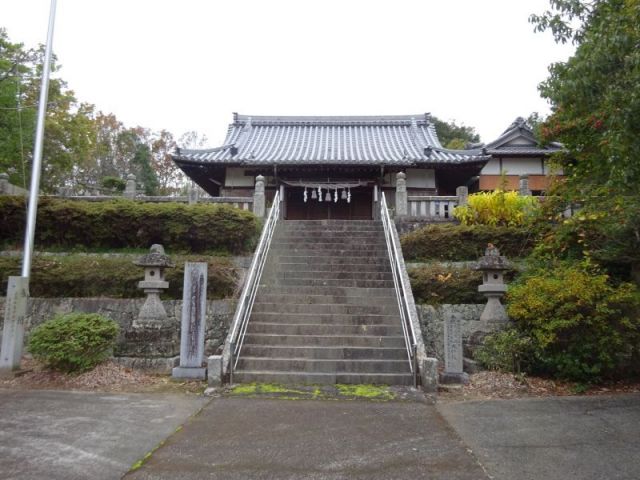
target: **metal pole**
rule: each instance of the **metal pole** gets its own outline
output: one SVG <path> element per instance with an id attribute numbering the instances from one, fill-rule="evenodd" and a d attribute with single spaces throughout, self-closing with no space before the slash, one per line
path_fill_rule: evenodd
<path id="1" fill-rule="evenodd" d="M 52 46 L 55 18 L 56 4 L 57 0 L 51 0 L 47 39 L 46 43 L 37 121 L 36 133 L 34 145 L 34 156 L 31 177 L 27 221 L 24 245 L 24 254 L 22 268 L 22 277 L 30 277 L 33 248 L 38 198 L 39 193 L 45 118 L 47 105 L 49 81 L 51 65 Z"/>

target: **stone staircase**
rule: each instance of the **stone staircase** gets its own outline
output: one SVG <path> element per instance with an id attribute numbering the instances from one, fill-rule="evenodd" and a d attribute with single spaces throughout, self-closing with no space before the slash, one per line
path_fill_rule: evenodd
<path id="1" fill-rule="evenodd" d="M 381 222 L 371 221 L 320 220 L 316 221 L 280 221 L 274 235 L 234 377 L 235 382 L 264 382 L 326 384 L 341 383 L 412 384 L 398 307 Z"/>

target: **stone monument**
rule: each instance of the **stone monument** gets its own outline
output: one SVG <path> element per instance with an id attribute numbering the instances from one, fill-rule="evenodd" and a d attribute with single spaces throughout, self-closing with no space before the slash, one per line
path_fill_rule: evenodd
<path id="1" fill-rule="evenodd" d="M 167 314 L 162 303 L 159 296 L 162 291 L 168 288 L 169 284 L 165 279 L 165 269 L 174 267 L 170 259 L 165 253 L 163 246 L 159 244 L 155 244 L 150 247 L 150 253 L 144 255 L 135 261 L 134 264 L 145 268 L 145 280 L 138 282 L 138 288 L 143 289 L 147 296 L 146 300 L 133 324 L 133 328 L 158 328 L 163 326 L 167 320 Z"/>
<path id="2" fill-rule="evenodd" d="M 490 323 L 504 323 L 509 320 L 508 316 L 499 299 L 505 294 L 507 288 L 504 282 L 504 272 L 512 267 L 510 263 L 504 256 L 501 256 L 499 250 L 489 243 L 484 256 L 479 259 L 475 268 L 483 273 L 483 283 L 478 287 L 478 291 L 486 296 L 488 300 L 479 320 Z"/>
<path id="3" fill-rule="evenodd" d="M 200 263 L 186 262 L 185 267 L 181 326 L 180 359 L 180 365 L 174 368 L 172 374 L 173 378 L 207 379 L 207 369 L 203 366 L 204 358 L 205 329 L 206 317 L 207 266 L 207 263 Z"/>
<path id="4" fill-rule="evenodd" d="M 395 216 L 400 217 L 408 215 L 408 200 L 406 186 L 406 174 L 402 172 L 398 172 L 396 175 L 395 215 Z"/>
<path id="5" fill-rule="evenodd" d="M 463 356 L 462 333 L 461 322 L 460 318 L 450 316 L 445 319 L 444 330 L 444 371 L 440 376 L 440 382 L 444 384 L 461 383 L 467 384 L 469 380 L 468 376 L 463 370 Z"/>
<path id="6" fill-rule="evenodd" d="M 255 185 L 253 207 L 253 212 L 257 217 L 261 218 L 265 217 L 266 212 L 265 189 L 265 179 L 262 175 L 258 175 L 255 180 Z"/>
<path id="7" fill-rule="evenodd" d="M 27 304 L 29 280 L 27 277 L 13 276 L 8 277 L 8 286 L 5 304 L 5 310 L 2 341 L 0 352 L 0 376 L 9 375 L 14 371 L 19 369 L 22 355 Z"/>

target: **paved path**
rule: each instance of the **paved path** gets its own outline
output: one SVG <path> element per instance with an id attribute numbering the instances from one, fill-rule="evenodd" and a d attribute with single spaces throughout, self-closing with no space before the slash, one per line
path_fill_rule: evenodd
<path id="1" fill-rule="evenodd" d="M 488 478 L 473 456 L 469 454 L 455 433 L 443 420 L 433 405 L 416 402 L 385 402 L 329 400 L 277 400 L 238 398 L 217 398 L 210 403 L 180 431 L 171 437 L 141 469 L 127 475 L 125 479 L 244 479 L 418 479 L 479 480 Z"/>
<path id="2" fill-rule="evenodd" d="M 182 395 L 144 394 L 112 394 L 85 392 L 51 391 L 15 391 L 0 389 L 0 479 L 33 480 L 39 479 L 56 480 L 93 479 L 97 480 L 120 479 L 135 462 L 140 459 L 202 407 L 207 399 Z"/>
<path id="3" fill-rule="evenodd" d="M 464 441 L 474 452 L 490 474 L 497 480 L 640 480 L 640 395 L 630 394 L 605 397 L 575 397 L 489 401 L 438 405 L 438 409 L 461 436 Z"/>

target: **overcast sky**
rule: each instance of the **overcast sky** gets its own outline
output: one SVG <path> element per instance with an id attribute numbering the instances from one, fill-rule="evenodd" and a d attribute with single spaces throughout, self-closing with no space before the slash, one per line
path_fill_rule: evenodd
<path id="1" fill-rule="evenodd" d="M 518 116 L 549 112 L 545 101 L 538 97 L 537 84 L 546 78 L 549 63 L 566 60 L 573 48 L 554 44 L 549 33 L 535 34 L 527 18 L 548 8 L 548 0 L 206 0 L 58 0 L 54 47 L 62 67 L 60 73 L 80 100 L 93 103 L 101 110 L 113 113 L 127 125 L 169 130 L 177 136 L 191 129 L 208 135 L 210 147 L 221 144 L 233 111 L 251 115 L 358 115 L 431 113 L 440 118 L 476 127 L 483 141 L 492 141 Z M 30 46 L 45 42 L 50 0 L 0 0 L 0 26 L 7 28 L 10 38 Z"/>

